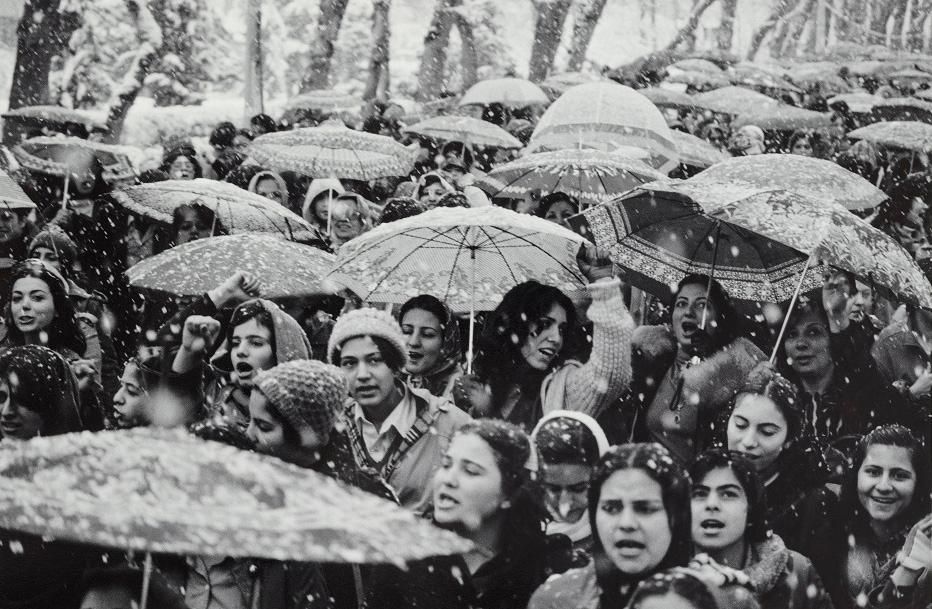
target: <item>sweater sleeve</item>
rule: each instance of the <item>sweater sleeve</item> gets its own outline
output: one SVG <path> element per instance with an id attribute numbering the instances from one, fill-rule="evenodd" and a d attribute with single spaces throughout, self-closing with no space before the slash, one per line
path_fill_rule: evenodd
<path id="1" fill-rule="evenodd" d="M 634 329 L 634 322 L 623 301 L 619 279 L 593 282 L 588 288 L 593 300 L 588 310 L 588 317 L 593 323 L 593 348 L 590 358 L 583 366 L 567 366 L 566 378 L 563 395 L 553 397 L 562 398 L 562 408 L 582 412 L 595 418 L 613 402 L 620 397 L 631 381 L 631 340 Z M 552 403 L 552 398 L 548 395 L 545 402 Z"/>

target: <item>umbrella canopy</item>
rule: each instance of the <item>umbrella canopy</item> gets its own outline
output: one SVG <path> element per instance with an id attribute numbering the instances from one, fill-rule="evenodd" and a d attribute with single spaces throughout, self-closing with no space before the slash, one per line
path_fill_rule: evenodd
<path id="1" fill-rule="evenodd" d="M 890 147 L 918 151 L 932 151 L 932 125 L 923 122 L 913 121 L 886 121 L 872 124 L 852 131 L 847 134 L 850 138 L 863 140 Z"/>
<path id="2" fill-rule="evenodd" d="M 912 68 L 906 68 L 893 72 L 889 77 L 891 81 L 897 81 L 914 83 L 919 82 L 925 82 L 932 81 L 932 73 Z"/>
<path id="3" fill-rule="evenodd" d="M 665 80 L 671 83 L 677 83 L 699 88 L 715 88 L 729 86 L 731 81 L 725 73 L 720 71 L 716 73 L 705 71 L 676 71 L 668 74 Z"/>
<path id="4" fill-rule="evenodd" d="M 289 99 L 285 105 L 285 110 L 314 110 L 324 112 L 337 112 L 358 109 L 361 105 L 362 101 L 354 96 L 331 90 L 312 90 Z"/>
<path id="5" fill-rule="evenodd" d="M 248 155 L 259 164 L 277 171 L 291 171 L 317 177 L 331 177 L 341 179 L 371 180 L 382 177 L 404 176 L 412 171 L 417 152 L 415 148 L 407 148 L 389 137 L 349 129 L 341 124 L 328 123 L 320 126 L 265 134 L 252 141 L 247 150 Z"/>
<path id="6" fill-rule="evenodd" d="M 401 303 L 418 294 L 430 294 L 444 301 L 455 313 L 495 309 L 507 291 L 519 283 L 533 279 L 555 287 L 578 299 L 585 293 L 585 279 L 577 267 L 576 256 L 585 240 L 575 233 L 552 222 L 497 207 L 435 209 L 410 218 L 384 224 L 348 242 L 341 247 L 329 278 L 370 302 Z"/>
<path id="7" fill-rule="evenodd" d="M 0 169 L 0 209 L 15 210 L 35 210 L 36 206 L 19 185 L 18 183 L 5 172 Z"/>
<path id="8" fill-rule="evenodd" d="M 762 106 L 751 107 L 738 115 L 731 125 L 736 128 L 746 125 L 756 125 L 764 130 L 791 131 L 799 129 L 816 129 L 832 126 L 831 114 L 818 112 L 783 104 L 767 104 Z"/>
<path id="9" fill-rule="evenodd" d="M 480 81 L 468 89 L 459 102 L 459 106 L 472 105 L 486 105 L 494 103 L 498 103 L 511 108 L 519 108 L 539 104 L 548 104 L 550 100 L 540 87 L 528 80 L 519 78 L 509 77 Z"/>
<path id="10" fill-rule="evenodd" d="M 534 153 L 499 166 L 476 182 L 492 197 L 520 197 L 532 189 L 540 189 L 543 193 L 563 192 L 588 205 L 600 203 L 641 184 L 666 177 L 642 161 L 614 153 L 609 153 L 596 150 L 562 150 L 551 152 Z"/>
<path id="11" fill-rule="evenodd" d="M 453 140 L 460 141 L 473 145 L 506 148 L 519 148 L 524 145 L 516 138 L 498 126 L 483 120 L 464 116 L 439 116 L 424 120 L 404 129 L 405 132 L 442 140 Z"/>
<path id="12" fill-rule="evenodd" d="M 853 92 L 840 94 L 828 99 L 827 102 L 828 107 L 834 110 L 842 109 L 844 105 L 850 112 L 859 113 L 870 113 L 874 106 L 885 99 L 866 92 Z"/>
<path id="13" fill-rule="evenodd" d="M 730 70 L 732 83 L 736 85 L 774 89 L 796 93 L 802 93 L 802 91 L 787 80 L 782 72 L 777 69 L 769 69 L 757 64 L 743 63 L 733 66 Z"/>
<path id="14" fill-rule="evenodd" d="M 885 193 L 860 176 L 844 169 L 835 163 L 821 159 L 790 154 L 763 154 L 730 158 L 713 166 L 682 183 L 683 188 L 691 188 L 690 193 L 694 199 L 705 207 L 720 201 L 732 200 L 746 194 L 747 190 L 772 190 L 781 189 L 835 202 L 851 210 L 866 210 L 875 207 L 887 198 Z"/>
<path id="15" fill-rule="evenodd" d="M 761 93 L 743 87 L 731 86 L 726 86 L 714 90 L 694 95 L 696 106 L 724 114 L 738 115 L 750 108 L 758 109 L 764 106 L 777 105 L 778 101 Z"/>
<path id="16" fill-rule="evenodd" d="M 878 120 L 893 121 L 919 121 L 932 124 L 932 102 L 913 98 L 891 98 L 882 99 L 875 103 L 872 112 Z"/>
<path id="17" fill-rule="evenodd" d="M 698 58 L 687 58 L 676 61 L 668 67 L 684 71 L 689 71 L 708 72 L 718 74 L 722 72 L 721 68 L 713 62 L 706 59 Z"/>
<path id="18" fill-rule="evenodd" d="M 1 116 L 5 119 L 10 119 L 34 122 L 43 125 L 53 126 L 61 128 L 67 123 L 75 123 L 84 125 L 87 129 L 97 128 L 102 129 L 106 127 L 106 123 L 85 112 L 59 106 L 49 105 L 38 105 L 19 108 L 5 112 Z"/>
<path id="19" fill-rule="evenodd" d="M 51 175 L 62 177 L 86 170 L 91 154 L 100 165 L 103 179 L 110 183 L 134 179 L 136 175 L 129 157 L 120 147 L 100 143 L 74 137 L 59 137 L 42 136 L 29 139 L 14 147 L 13 152 L 20 164 L 26 169 Z"/>
<path id="20" fill-rule="evenodd" d="M 553 74 L 540 84 L 541 88 L 548 92 L 555 99 L 574 86 L 604 80 L 603 76 L 589 72 L 562 72 L 564 73 Z"/>
<path id="21" fill-rule="evenodd" d="M 702 168 L 706 168 L 726 159 L 727 155 L 709 142 L 689 133 L 673 129 L 671 133 L 678 150 L 681 164 Z"/>
<path id="22" fill-rule="evenodd" d="M 718 217 L 705 213 L 701 205 L 668 184 L 656 183 L 653 187 L 639 188 L 608 203 L 589 209 L 572 219 L 583 233 L 592 235 L 597 246 L 608 249 L 612 260 L 626 269 L 626 277 L 631 283 L 656 295 L 667 295 L 688 274 L 712 275 L 733 298 L 750 301 L 779 302 L 791 299 L 809 257 L 792 248 Z M 804 283 L 812 289 L 822 284 L 821 275 L 811 271 L 804 276 Z"/>
<path id="23" fill-rule="evenodd" d="M 620 146 L 640 147 L 651 153 L 651 165 L 665 173 L 676 166 L 677 158 L 676 148 L 662 114 L 650 100 L 629 87 L 611 82 L 601 82 L 577 86 L 569 90 L 549 107 L 538 122 L 528 146 L 529 150 L 534 150 L 590 147 L 610 151 Z"/>
<path id="24" fill-rule="evenodd" d="M 787 77 L 798 86 L 807 89 L 817 88 L 825 92 L 844 93 L 850 91 L 851 87 L 838 73 L 841 67 L 837 62 L 823 61 L 821 62 L 812 62 L 792 65 L 787 70 Z"/>
<path id="25" fill-rule="evenodd" d="M 200 178 L 193 180 L 171 180 L 142 184 L 115 191 L 113 195 L 116 202 L 130 211 L 166 224 L 171 224 L 175 210 L 182 205 L 201 206 L 210 209 L 215 215 L 217 221 L 225 231 L 232 234 L 253 232 L 272 233 L 292 238 L 295 233 L 306 231 L 313 233 L 317 231 L 305 220 L 281 205 L 261 196 L 244 190 L 228 183 Z"/>
<path id="26" fill-rule="evenodd" d="M 201 295 L 216 286 L 237 271 L 247 271 L 262 279 L 263 297 L 274 298 L 293 296 L 308 296 L 334 292 L 332 286 L 326 285 L 324 278 L 334 260 L 334 255 L 310 246 L 260 234 L 241 234 L 198 239 L 169 249 L 136 264 L 126 272 L 130 284 L 136 287 L 151 289 L 179 296 Z"/>
<path id="27" fill-rule="evenodd" d="M 0 526 L 6 529 L 101 546 L 186 555 L 212 555 L 320 562 L 389 563 L 400 564 L 429 556 L 465 552 L 472 545 L 455 534 L 441 530 L 386 500 L 342 484 L 317 472 L 285 463 L 279 459 L 196 438 L 185 430 L 140 429 L 136 430 L 75 433 L 0 444 Z"/>
<path id="28" fill-rule="evenodd" d="M 914 96 L 919 99 L 926 101 L 932 101 L 932 89 L 925 89 L 915 93 Z"/>
<path id="29" fill-rule="evenodd" d="M 695 107 L 693 97 L 684 93 L 670 89 L 658 87 L 650 87 L 636 90 L 641 94 L 651 101 L 656 107 L 687 108 L 691 108 Z"/>

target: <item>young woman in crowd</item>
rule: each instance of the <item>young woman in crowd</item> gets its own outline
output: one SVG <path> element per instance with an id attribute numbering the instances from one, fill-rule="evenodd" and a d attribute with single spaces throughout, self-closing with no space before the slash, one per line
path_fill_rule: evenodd
<path id="1" fill-rule="evenodd" d="M 570 229 L 567 219 L 570 217 L 579 213 L 579 202 L 574 198 L 561 192 L 556 192 L 543 197 L 537 211 L 537 215 L 547 220 Z"/>
<path id="2" fill-rule="evenodd" d="M 459 327 L 452 311 L 438 299 L 429 295 L 422 295 L 412 298 L 403 304 L 399 313 L 399 322 L 407 343 L 408 353 L 408 363 L 405 369 L 407 376 L 406 382 L 413 387 L 426 389 L 434 395 L 451 399 L 456 381 L 463 373 L 460 363 L 462 357 Z"/>
<path id="3" fill-rule="evenodd" d="M 721 609 L 708 587 L 701 579 L 689 573 L 680 571 L 671 571 L 655 575 L 640 583 L 628 605 L 628 609 Z"/>

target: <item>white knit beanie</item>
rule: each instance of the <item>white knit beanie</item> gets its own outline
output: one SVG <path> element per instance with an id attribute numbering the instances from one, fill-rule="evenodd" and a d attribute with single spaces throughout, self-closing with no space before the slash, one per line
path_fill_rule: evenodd
<path id="1" fill-rule="evenodd" d="M 349 312 L 339 317 L 334 326 L 328 344 L 328 358 L 332 364 L 340 365 L 335 354 L 347 340 L 358 337 L 367 336 L 383 338 L 395 350 L 403 369 L 408 364 L 406 341 L 398 322 L 387 312 L 372 308 L 361 308 Z"/>

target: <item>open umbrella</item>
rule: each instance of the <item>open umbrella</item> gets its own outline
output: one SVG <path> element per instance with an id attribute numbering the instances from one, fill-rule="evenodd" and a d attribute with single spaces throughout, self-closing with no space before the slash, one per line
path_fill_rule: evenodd
<path id="1" fill-rule="evenodd" d="M 132 180 L 136 175 L 131 162 L 125 151 L 118 146 L 109 145 L 74 137 L 65 137 L 39 136 L 23 141 L 12 150 L 22 167 L 29 170 L 65 178 L 73 173 L 83 171 L 88 161 L 88 156 L 92 156 L 100 164 L 103 179 L 109 183 Z"/>
<path id="2" fill-rule="evenodd" d="M 643 89 L 637 89 L 637 91 L 648 99 L 657 107 L 686 108 L 691 108 L 695 107 L 693 97 L 685 93 L 661 87 L 648 87 Z"/>
<path id="3" fill-rule="evenodd" d="M 452 140 L 461 141 L 471 145 L 505 148 L 519 148 L 524 145 L 516 138 L 500 127 L 486 121 L 466 116 L 438 116 L 421 121 L 404 129 L 405 132 L 447 141 Z"/>
<path id="4" fill-rule="evenodd" d="M 243 270 L 261 278 L 264 297 L 273 298 L 292 296 L 307 296 L 334 293 L 335 289 L 324 279 L 334 260 L 334 255 L 316 248 L 267 235 L 249 233 L 198 239 L 169 249 L 139 262 L 126 272 L 130 285 L 163 292 L 178 296 L 193 296 L 203 294 L 221 283 L 235 272 Z"/>
<path id="5" fill-rule="evenodd" d="M 891 73 L 889 77 L 892 82 L 915 83 L 927 82 L 932 81 L 932 73 L 912 68 L 904 68 Z"/>
<path id="6" fill-rule="evenodd" d="M 710 143 L 692 134 L 674 129 L 671 133 L 678 150 L 681 164 L 701 168 L 707 168 L 728 158 L 725 153 Z"/>
<path id="7" fill-rule="evenodd" d="M 845 93 L 851 91 L 851 87 L 839 74 L 840 66 L 837 62 L 829 61 L 818 61 L 791 65 L 787 70 L 787 78 L 803 89 L 819 88 L 823 93 Z"/>
<path id="8" fill-rule="evenodd" d="M 0 115 L 5 119 L 11 119 L 24 122 L 33 122 L 40 126 L 47 126 L 57 129 L 62 129 L 66 123 L 75 123 L 83 125 L 89 130 L 96 128 L 102 129 L 106 127 L 106 123 L 98 119 L 89 113 L 59 106 L 51 105 L 38 105 L 22 107 L 8 111 Z"/>
<path id="9" fill-rule="evenodd" d="M 870 113 L 876 103 L 883 101 L 884 98 L 865 92 L 853 92 L 836 95 L 827 100 L 828 107 L 834 110 L 839 110 L 847 108 L 849 112 L 864 114 Z"/>
<path id="10" fill-rule="evenodd" d="M 336 91 L 330 90 L 312 90 L 289 99 L 285 105 L 285 110 L 314 110 L 322 112 L 337 112 L 358 109 L 361 105 L 362 101 L 354 96 Z"/>
<path id="11" fill-rule="evenodd" d="M 592 150 L 561 150 L 552 152 L 534 153 L 494 168 L 485 176 L 478 179 L 476 184 L 492 197 L 504 197 L 519 198 L 532 189 L 539 189 L 544 193 L 563 192 L 586 204 L 597 204 L 608 200 L 638 185 L 666 177 L 642 161 L 618 154 Z"/>
<path id="12" fill-rule="evenodd" d="M 778 105 L 778 101 L 761 93 L 743 87 L 731 86 L 726 86 L 714 90 L 694 95 L 695 106 L 724 114 L 738 115 L 752 108 L 759 108 L 769 105 Z"/>
<path id="13" fill-rule="evenodd" d="M 314 562 L 391 563 L 400 565 L 424 557 L 465 552 L 472 544 L 379 497 L 347 486 L 314 471 L 220 443 L 198 439 L 184 430 L 141 429 L 92 433 L 84 432 L 0 444 L 0 527 L 59 539 L 116 548 L 186 555 L 214 555 Z"/>
<path id="14" fill-rule="evenodd" d="M 540 84 L 541 88 L 550 94 L 555 99 L 574 86 L 604 80 L 604 77 L 594 73 L 588 72 L 565 72 L 554 74 L 550 76 Z"/>
<path id="15" fill-rule="evenodd" d="M 730 201 L 746 194 L 748 190 L 773 190 L 782 189 L 837 203 L 850 210 L 866 210 L 871 209 L 886 199 L 885 193 L 860 176 L 846 170 L 834 163 L 826 160 L 790 154 L 764 154 L 729 158 L 713 166 L 682 183 L 682 188 L 691 188 L 690 193 L 702 206 L 712 205 L 717 201 Z"/>
<path id="16" fill-rule="evenodd" d="M 729 86 L 731 81 L 728 76 L 723 72 L 716 73 L 705 71 L 680 71 L 672 71 L 665 77 L 665 81 L 672 83 L 684 84 L 688 86 L 699 88 L 715 88 Z"/>
<path id="17" fill-rule="evenodd" d="M 716 74 L 722 73 L 722 69 L 713 62 L 706 59 L 698 58 L 684 58 L 673 63 L 668 67 L 676 70 L 687 71 L 708 72 Z"/>
<path id="18" fill-rule="evenodd" d="M 115 201 L 130 211 L 165 224 L 172 224 L 174 211 L 182 205 L 200 206 L 209 209 L 214 213 L 216 222 L 229 234 L 253 232 L 272 233 L 292 238 L 299 232 L 316 233 L 316 229 L 305 220 L 281 205 L 261 196 L 244 190 L 228 183 L 200 178 L 193 180 L 172 180 L 142 184 L 115 191 L 113 195 Z"/>
<path id="19" fill-rule="evenodd" d="M 544 105 L 548 104 L 550 100 L 541 88 L 530 81 L 520 78 L 509 77 L 480 81 L 468 89 L 459 102 L 459 106 L 474 105 L 486 105 L 497 103 L 510 108 L 520 108 L 539 104 Z"/>
<path id="20" fill-rule="evenodd" d="M 788 81 L 783 73 L 777 68 L 766 68 L 758 64 L 740 63 L 730 68 L 730 75 L 732 83 L 736 85 L 773 89 L 795 93 L 803 93 L 800 89 Z"/>
<path id="21" fill-rule="evenodd" d="M 738 128 L 745 125 L 756 125 L 762 129 L 776 131 L 792 131 L 800 129 L 817 129 L 832 126 L 832 118 L 830 113 L 823 113 L 783 104 L 767 104 L 748 108 L 738 114 L 732 123 L 733 127 Z"/>
<path id="22" fill-rule="evenodd" d="M 872 113 L 878 120 L 889 121 L 919 121 L 932 124 L 932 102 L 913 98 L 889 98 L 880 100 L 872 107 Z"/>
<path id="23" fill-rule="evenodd" d="M 385 177 L 406 175 L 412 170 L 417 153 L 416 149 L 406 147 L 389 137 L 349 129 L 342 124 L 326 123 L 320 126 L 265 134 L 252 141 L 247 150 L 248 155 L 260 165 L 279 171 L 291 171 L 312 176 L 369 180 Z"/>
<path id="24" fill-rule="evenodd" d="M 917 151 L 932 151 L 932 125 L 917 121 L 884 121 L 865 126 L 848 133 L 847 136 L 853 139 L 859 139 L 889 147 Z"/>
<path id="25" fill-rule="evenodd" d="M 36 206 L 17 183 L 5 172 L 0 169 L 0 209 L 15 210 L 35 210 Z"/>
<path id="26" fill-rule="evenodd" d="M 622 146 L 640 147 L 651 154 L 650 165 L 665 173 L 675 167 L 677 162 L 676 148 L 662 114 L 651 101 L 630 87 L 611 82 L 599 82 L 574 87 L 565 93 L 548 108 L 539 121 L 529 142 L 528 149 L 532 151 L 590 147 L 610 151 Z"/>

